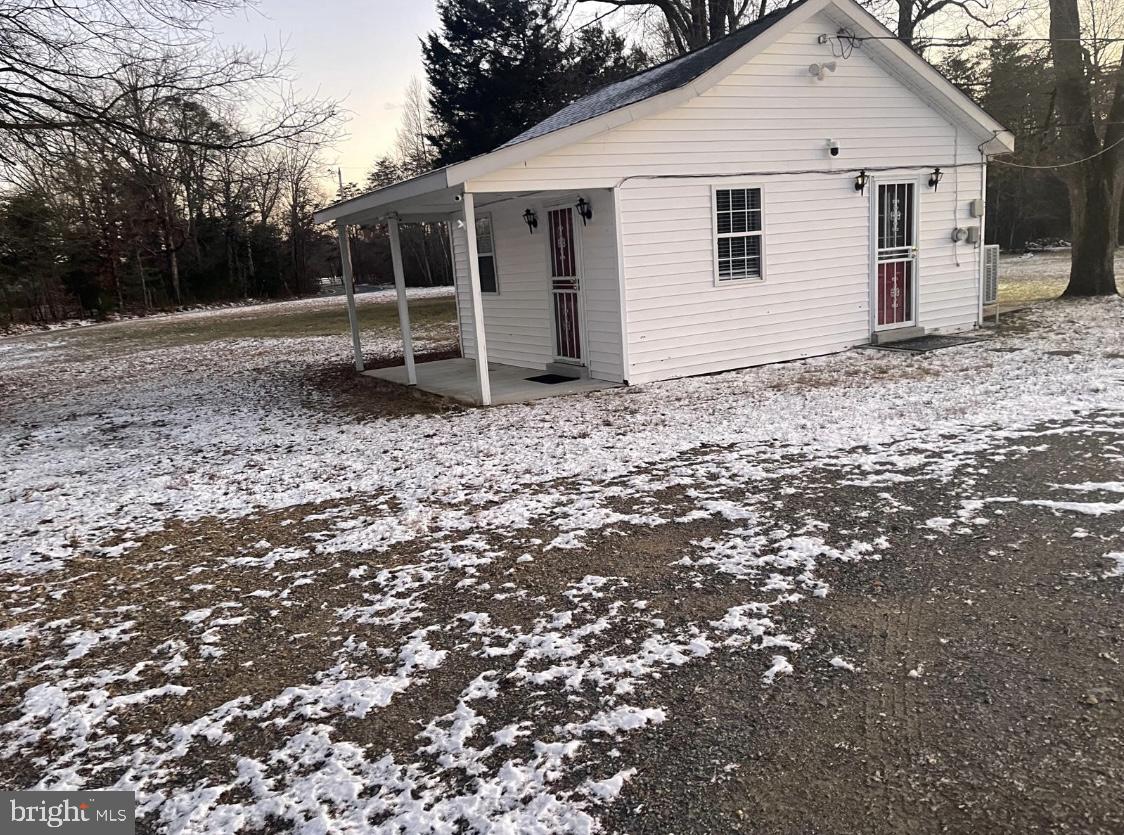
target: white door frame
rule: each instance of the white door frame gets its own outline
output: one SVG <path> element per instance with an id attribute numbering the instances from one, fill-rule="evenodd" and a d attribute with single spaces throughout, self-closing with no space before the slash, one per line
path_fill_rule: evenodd
<path id="1" fill-rule="evenodd" d="M 544 238 L 546 286 L 548 307 L 548 319 L 550 331 L 551 353 L 554 362 L 588 367 L 589 359 L 589 347 L 586 330 L 586 318 L 584 284 L 584 249 L 582 243 L 582 221 L 575 208 L 576 196 L 573 201 L 543 203 L 546 226 Z M 553 253 L 551 248 L 550 221 L 549 212 L 563 209 L 568 209 L 571 214 L 571 224 L 573 232 L 574 260 L 576 273 L 575 277 L 578 315 L 578 337 L 580 341 L 580 359 L 559 356 L 557 350 L 558 338 L 553 281 Z"/>
<path id="2" fill-rule="evenodd" d="M 870 268 L 869 272 L 870 290 L 870 323 L 872 332 L 881 332 L 916 326 L 919 320 L 920 281 L 919 260 L 919 243 L 922 187 L 921 189 L 921 176 L 871 177 L 870 186 L 869 233 L 870 243 Z M 911 308 L 911 318 L 907 321 L 884 325 L 878 324 L 878 220 L 878 194 L 880 186 L 907 184 L 914 186 L 914 198 L 912 210 Z"/>

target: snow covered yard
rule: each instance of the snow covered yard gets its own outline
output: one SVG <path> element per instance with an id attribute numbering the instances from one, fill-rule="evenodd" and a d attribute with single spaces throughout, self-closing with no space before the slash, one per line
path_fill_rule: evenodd
<path id="1" fill-rule="evenodd" d="M 871 351 L 514 407 L 362 416 L 308 380 L 347 361 L 349 342 L 337 307 L 337 336 L 309 328 L 261 328 L 249 311 L 198 314 L 199 322 L 131 323 L 0 341 L 0 568 L 5 580 L 0 638 L 0 785 L 136 789 L 149 831 L 611 831 L 676 831 L 775 828 L 745 813 L 782 815 L 745 786 L 786 798 L 777 770 L 759 759 L 794 704 L 823 689 L 791 722 L 793 744 L 845 695 L 875 681 L 858 772 L 889 774 L 883 721 L 909 723 L 908 697 L 957 663 L 914 613 L 894 645 L 856 637 L 881 604 L 866 600 L 952 558 L 997 566 L 1050 537 L 1090 621 L 1119 634 L 1120 514 L 1124 512 L 1124 302 L 1052 303 L 1019 315 L 1017 334 L 921 356 Z M 364 308 L 368 355 L 393 356 L 396 326 L 372 303 Z M 435 310 L 416 335 L 426 349 L 449 349 L 456 334 Z M 949 621 L 988 606 L 995 588 L 956 589 Z M 1104 662 L 1114 677 L 1081 694 L 1115 710 L 1120 669 Z M 1036 561 L 1023 571 L 1030 586 L 1061 575 Z"/>

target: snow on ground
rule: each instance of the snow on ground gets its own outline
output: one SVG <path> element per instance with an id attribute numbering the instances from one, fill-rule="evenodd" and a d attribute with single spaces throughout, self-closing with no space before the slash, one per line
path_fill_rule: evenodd
<path id="1" fill-rule="evenodd" d="M 172 832 L 230 832 L 290 823 L 300 831 L 589 831 L 598 829 L 597 809 L 627 790 L 645 763 L 628 761 L 621 742 L 677 718 L 653 693 L 675 672 L 734 653 L 760 656 L 760 687 L 781 687 L 813 636 L 786 624 L 830 591 L 829 572 L 882 557 L 896 546 L 892 534 L 861 540 L 814 517 L 814 495 L 801 519 L 781 512 L 775 500 L 822 478 L 881 496 L 886 515 L 901 505 L 893 491 L 913 481 L 970 482 L 980 459 L 1035 442 L 1047 421 L 1081 428 L 1087 415 L 1124 410 L 1124 303 L 1114 300 L 1051 305 L 1028 312 L 1017 333 L 922 356 L 865 350 L 764 368 L 500 408 L 378 419 L 357 417 L 305 382 L 310 371 L 347 360 L 347 336 L 231 340 L 151 347 L 87 341 L 97 329 L 41 340 L 8 340 L 0 354 L 0 568 L 9 580 L 0 646 L 20 661 L 0 691 L 0 762 L 23 760 L 35 786 L 135 789 L 156 827 Z M 1061 513 L 1109 485 L 1041 485 L 1021 496 L 965 500 L 929 520 L 933 537 L 963 535 L 1011 500 Z M 393 355 L 394 335 L 371 333 L 367 350 Z M 441 328 L 417 334 L 422 345 L 446 346 L 452 335 Z M 836 654 L 818 661 L 853 676 L 863 672 Z M 675 552 L 655 565 L 646 554 Z"/>

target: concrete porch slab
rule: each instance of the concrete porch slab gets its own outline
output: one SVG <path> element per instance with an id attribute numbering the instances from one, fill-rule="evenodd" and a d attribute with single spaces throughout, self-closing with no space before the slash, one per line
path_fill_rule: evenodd
<path id="1" fill-rule="evenodd" d="M 528 378 L 544 374 L 543 369 L 530 369 L 489 362 L 490 379 L 493 405 L 514 404 L 556 396 L 584 393 L 618 387 L 619 384 L 587 378 L 568 380 L 562 383 L 548 384 L 529 381 Z M 416 364 L 418 389 L 465 403 L 476 405 L 479 399 L 475 360 L 456 358 Z M 364 375 L 407 386 L 406 370 L 404 366 L 365 370 Z"/>

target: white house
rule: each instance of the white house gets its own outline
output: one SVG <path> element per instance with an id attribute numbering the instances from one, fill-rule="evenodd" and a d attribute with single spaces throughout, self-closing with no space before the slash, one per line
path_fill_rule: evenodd
<path id="1" fill-rule="evenodd" d="M 467 376 L 477 402 L 494 403 L 492 379 L 517 382 L 546 371 L 599 384 L 633 384 L 825 354 L 874 341 L 967 330 L 980 323 L 983 202 L 987 157 L 1013 150 L 1013 136 L 851 0 L 801 0 L 711 45 L 588 95 L 490 153 L 333 205 L 316 216 L 341 228 L 388 219 L 396 254 L 399 221 L 447 220 L 452 231 L 463 360 L 413 366 L 400 257 L 395 260 L 407 362 L 400 379 L 439 391 L 450 390 L 449 375 Z M 350 259 L 341 233 L 345 280 L 350 291 Z M 351 307 L 357 366 L 363 366 Z"/>

